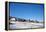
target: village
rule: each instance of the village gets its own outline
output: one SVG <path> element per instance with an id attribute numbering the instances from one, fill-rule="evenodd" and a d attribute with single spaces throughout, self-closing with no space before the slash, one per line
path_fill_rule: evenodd
<path id="1" fill-rule="evenodd" d="M 15 17 L 10 17 L 9 20 L 9 28 L 12 29 L 23 29 L 21 28 L 26 29 L 34 29 L 35 27 L 35 29 L 39 28 L 43 28 L 43 23 L 39 23 L 39 21 L 28 20 Z"/>

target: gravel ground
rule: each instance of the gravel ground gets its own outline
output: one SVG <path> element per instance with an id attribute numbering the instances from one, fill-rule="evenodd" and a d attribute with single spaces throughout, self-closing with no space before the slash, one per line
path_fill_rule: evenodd
<path id="1" fill-rule="evenodd" d="M 26 22 L 21 22 L 15 21 L 17 22 L 11 22 L 14 24 L 10 24 L 9 28 L 12 29 L 22 29 L 31 28 L 29 29 L 36 28 L 43 28 L 43 23 L 38 23 Z"/>

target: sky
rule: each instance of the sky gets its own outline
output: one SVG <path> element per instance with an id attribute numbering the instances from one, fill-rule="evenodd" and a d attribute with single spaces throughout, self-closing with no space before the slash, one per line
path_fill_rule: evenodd
<path id="1" fill-rule="evenodd" d="M 30 4 L 32 3 L 28 4 L 24 4 L 20 3 L 22 4 L 18 3 L 10 3 L 10 16 L 15 17 L 27 19 L 34 20 L 43 21 L 43 18 L 44 6 L 43 4 Z"/>

